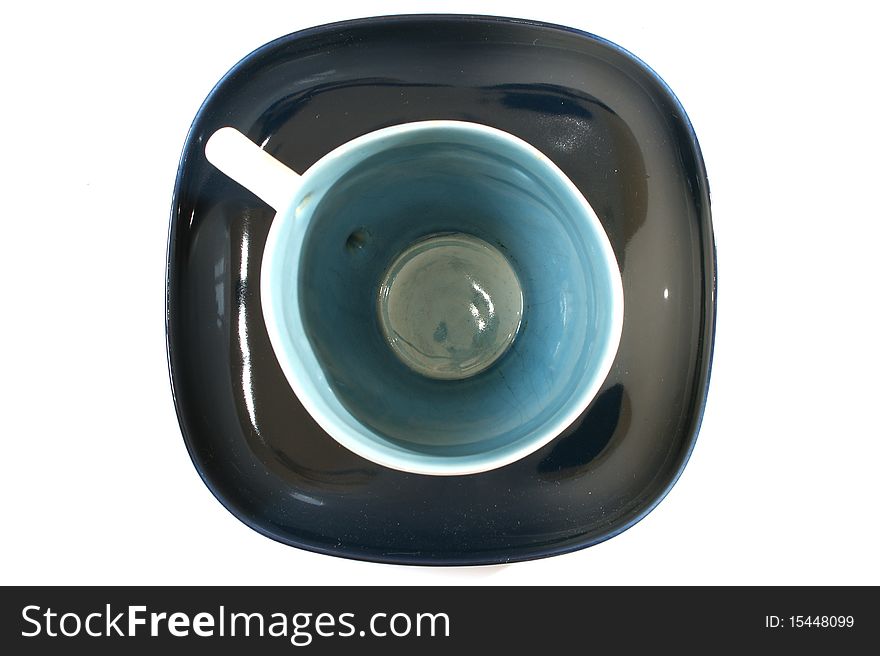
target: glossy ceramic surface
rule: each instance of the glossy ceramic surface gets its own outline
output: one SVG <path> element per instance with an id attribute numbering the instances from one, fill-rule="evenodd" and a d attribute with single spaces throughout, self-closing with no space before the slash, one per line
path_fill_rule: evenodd
<path id="1" fill-rule="evenodd" d="M 680 474 L 695 441 L 707 389 L 714 329 L 714 252 L 705 173 L 696 140 L 682 108 L 659 78 L 631 55 L 606 41 L 564 28 L 502 19 L 466 17 L 395 17 L 324 26 L 279 39 L 248 56 L 216 87 L 197 116 L 185 146 L 174 197 L 168 259 L 168 341 L 172 383 L 184 438 L 197 469 L 219 500 L 247 525 L 282 542 L 327 553 L 389 562 L 453 564 L 505 562 L 554 554 L 594 544 L 629 527 L 659 502 Z M 530 456 L 507 467 L 475 475 L 437 478 L 387 469 L 360 458 L 327 437 L 291 393 L 268 342 L 259 302 L 259 261 L 274 211 L 211 167 L 203 157 L 204 140 L 222 125 L 234 125 L 296 171 L 303 171 L 333 148 L 359 135 L 393 124 L 430 119 L 455 119 L 487 124 L 521 137 L 548 155 L 589 199 L 610 238 L 622 273 L 626 303 L 622 340 L 611 373 L 591 406 L 561 436 Z"/>
<path id="2" fill-rule="evenodd" d="M 524 301 L 521 283 L 510 261 L 498 248 L 476 237 L 463 233 L 453 232 L 427 236 L 413 243 L 392 261 L 380 282 L 377 298 L 377 313 L 382 334 L 394 354 L 410 369 L 429 378 L 452 381 L 465 379 L 485 371 L 507 352 L 516 337 L 522 322 Z"/>

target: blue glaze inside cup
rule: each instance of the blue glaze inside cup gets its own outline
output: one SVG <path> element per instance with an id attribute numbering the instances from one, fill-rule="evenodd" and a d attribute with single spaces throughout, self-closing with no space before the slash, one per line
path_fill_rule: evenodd
<path id="1" fill-rule="evenodd" d="M 287 212 L 276 217 L 264 265 L 263 302 L 272 304 L 266 323 L 278 322 L 273 345 L 307 408 L 336 439 L 360 454 L 401 469 L 429 473 L 464 473 L 492 468 L 524 456 L 560 433 L 583 412 L 606 376 L 618 344 L 622 317 L 622 296 L 619 272 L 602 226 L 573 184 L 543 154 L 505 133 L 465 123 L 431 122 L 388 129 L 352 142 L 309 169 Z M 523 309 L 518 335 L 504 354 L 485 371 L 461 380 L 433 380 L 406 366 L 389 347 L 377 319 L 377 292 L 387 268 L 407 247 L 431 234 L 469 234 L 493 246 L 507 258 L 522 285 Z"/>

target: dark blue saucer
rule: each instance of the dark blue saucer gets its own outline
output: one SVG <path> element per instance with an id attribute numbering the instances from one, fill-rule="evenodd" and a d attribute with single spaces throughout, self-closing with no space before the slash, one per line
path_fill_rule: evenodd
<path id="1" fill-rule="evenodd" d="M 593 545 L 627 529 L 653 509 L 680 476 L 696 439 L 706 397 L 714 335 L 715 258 L 706 173 L 693 130 L 676 98 L 653 71 L 615 44 L 568 28 L 511 19 L 456 16 L 415 16 L 359 20 L 315 28 L 280 38 L 247 56 L 220 81 L 197 114 L 184 148 L 174 192 L 167 268 L 167 340 L 172 386 L 182 432 L 194 464 L 211 491 L 236 517 L 263 534 L 290 545 L 339 556 L 408 564 L 488 564 L 548 556 Z M 454 477 L 420 476 L 383 468 L 346 451 L 316 425 L 290 390 L 267 340 L 259 299 L 260 261 L 273 210 L 210 166 L 203 155 L 204 142 L 218 127 L 233 125 L 300 173 L 335 147 L 355 137 L 386 126 L 425 119 L 459 119 L 494 126 L 525 139 L 552 158 L 589 199 L 609 235 L 624 278 L 625 324 L 616 362 L 601 392 L 583 415 L 547 447 L 510 466 L 477 475 Z"/>

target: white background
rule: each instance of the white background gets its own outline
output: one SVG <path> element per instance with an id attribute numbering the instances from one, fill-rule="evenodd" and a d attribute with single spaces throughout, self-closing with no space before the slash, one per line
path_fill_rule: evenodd
<path id="1" fill-rule="evenodd" d="M 876 21 L 857 3 L 734 3 L 722 10 L 709 3 L 576 1 L 434 2 L 238 2 L 119 3 L 16 3 L 5 8 L 0 37 L 2 71 L 0 160 L 2 188 L 2 366 L 1 583 L 214 584 L 446 584 L 784 584 L 880 584 L 878 376 L 878 130 Z M 571 555 L 500 567 L 436 569 L 365 564 L 298 551 L 261 537 L 228 514 L 200 481 L 184 449 L 171 400 L 164 345 L 164 270 L 170 201 L 178 159 L 191 119 L 214 84 L 240 57 L 277 36 L 316 24 L 374 14 L 416 12 L 484 13 L 547 20 L 596 33 L 623 45 L 652 66 L 673 87 L 694 123 L 710 174 L 719 263 L 718 346 L 703 429 L 687 470 L 665 501 L 639 525 L 608 542 Z"/>

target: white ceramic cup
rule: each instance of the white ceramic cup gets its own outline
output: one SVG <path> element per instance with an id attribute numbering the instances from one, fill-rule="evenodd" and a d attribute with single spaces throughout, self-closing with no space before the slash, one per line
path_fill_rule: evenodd
<path id="1" fill-rule="evenodd" d="M 232 128 L 221 128 L 208 141 L 205 154 L 212 163 L 277 210 L 262 257 L 260 295 L 267 332 L 279 363 L 294 393 L 316 422 L 337 442 L 370 461 L 399 470 L 432 475 L 464 475 L 495 469 L 527 456 L 554 439 L 584 413 L 609 373 L 619 344 L 623 319 L 623 290 L 617 262 L 600 220 L 578 189 L 550 159 L 520 138 L 488 126 L 456 121 L 427 121 L 387 127 L 343 144 L 298 175 Z"/>

